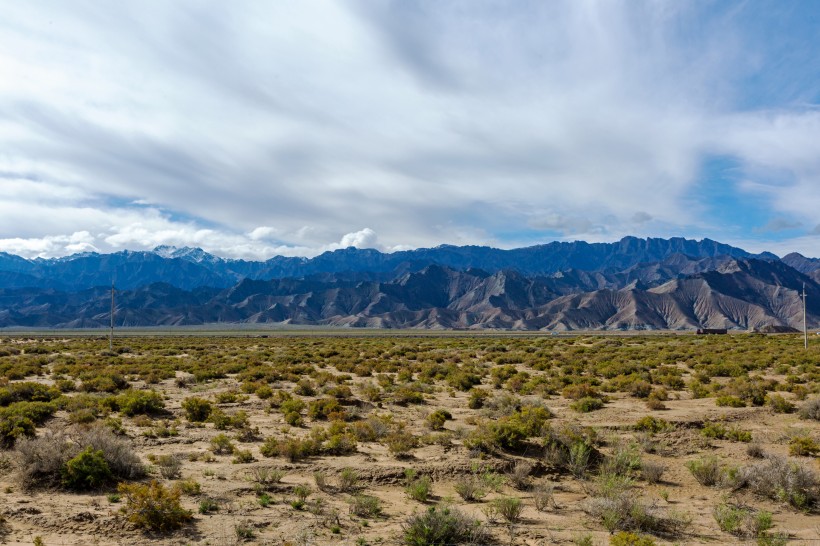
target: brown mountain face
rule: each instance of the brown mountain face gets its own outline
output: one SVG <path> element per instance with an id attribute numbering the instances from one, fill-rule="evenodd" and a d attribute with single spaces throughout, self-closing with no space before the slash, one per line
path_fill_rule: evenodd
<path id="1" fill-rule="evenodd" d="M 117 293 L 116 324 L 123 326 L 192 325 L 215 323 L 251 323 L 320 325 L 391 328 L 561 330 L 592 329 L 620 330 L 722 328 L 802 327 L 802 303 L 798 292 L 806 282 L 809 325 L 815 328 L 820 320 L 820 287 L 814 279 L 781 262 L 768 260 L 672 256 L 660 262 L 633 265 L 623 271 L 589 272 L 572 270 L 546 277 L 530 278 L 509 269 L 491 274 L 477 269 L 458 271 L 435 264 L 383 282 L 323 274 L 320 278 L 257 280 L 245 279 L 229 289 L 200 288 L 190 292 L 162 283 Z M 109 290 L 101 288 L 72 293 L 32 289 L 0 290 L 0 327 L 105 327 L 108 323 Z"/>

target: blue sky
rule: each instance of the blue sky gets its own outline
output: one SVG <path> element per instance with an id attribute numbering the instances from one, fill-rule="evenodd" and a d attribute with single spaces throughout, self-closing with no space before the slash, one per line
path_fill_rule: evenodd
<path id="1" fill-rule="evenodd" d="M 710 238 L 752 250 L 820 256 L 820 106 L 820 2 L 577 0 L 547 2 L 364 0 L 277 2 L 159 1 L 31 1 L 6 4 L 0 24 L 0 250 L 31 257 L 152 248 L 157 245 L 198 246 L 222 256 L 260 259 L 276 255 L 309 255 L 350 245 L 390 250 L 445 244 L 476 244 L 510 247 L 560 240 L 614 241 L 624 236 Z"/>

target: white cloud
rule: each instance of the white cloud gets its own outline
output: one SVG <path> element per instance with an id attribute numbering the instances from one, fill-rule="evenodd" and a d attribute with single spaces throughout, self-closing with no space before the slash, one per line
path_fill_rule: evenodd
<path id="1" fill-rule="evenodd" d="M 709 214 L 700 192 L 703 160 L 715 154 L 736 158 L 743 172 L 742 192 L 763 196 L 772 213 L 812 225 L 820 203 L 820 157 L 816 152 L 820 113 L 795 99 L 817 96 L 814 81 L 752 86 L 748 81 L 784 64 L 771 44 L 790 36 L 759 35 L 744 24 L 749 17 L 786 17 L 776 4 L 765 10 L 734 3 L 564 1 L 500 5 L 489 2 L 216 2 L 47 2 L 34 1 L 5 5 L 0 31 L 0 201 L 0 248 L 28 248 L 27 255 L 97 248 L 103 251 L 167 244 L 199 246 L 225 256 L 266 258 L 273 254 L 304 255 L 349 245 L 391 249 L 451 243 L 509 246 L 532 241 L 547 231 L 594 240 L 611 240 L 625 234 L 709 236 L 720 239 L 730 226 Z M 794 73 L 813 74 L 815 43 L 806 44 Z M 92 241 L 62 242 L 63 235 L 83 231 L 95 234 Z"/>
<path id="2" fill-rule="evenodd" d="M 259 226 L 254 229 L 248 234 L 249 238 L 255 241 L 264 240 L 275 237 L 279 232 L 277 229 L 269 226 Z"/>
<path id="3" fill-rule="evenodd" d="M 344 235 L 341 240 L 340 245 L 344 248 L 350 247 L 363 248 L 378 248 L 377 240 L 378 238 L 375 232 L 369 228 L 364 228 L 362 230 Z"/>

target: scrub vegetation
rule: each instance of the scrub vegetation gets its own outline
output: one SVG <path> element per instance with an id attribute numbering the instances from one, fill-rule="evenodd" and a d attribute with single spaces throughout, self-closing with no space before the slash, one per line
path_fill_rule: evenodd
<path id="1" fill-rule="evenodd" d="M 111 352 L 104 337 L 0 337 L 0 489 L 3 540 L 27 542 L 35 534 L 46 544 L 128 543 L 186 544 L 527 544 L 570 543 L 611 544 L 721 543 L 743 539 L 765 544 L 819 540 L 820 350 L 790 335 L 626 335 L 308 334 L 137 336 L 118 339 Z"/>

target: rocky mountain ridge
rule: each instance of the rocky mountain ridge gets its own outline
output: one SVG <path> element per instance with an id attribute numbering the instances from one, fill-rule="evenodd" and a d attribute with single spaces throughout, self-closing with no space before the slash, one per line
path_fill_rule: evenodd
<path id="1" fill-rule="evenodd" d="M 474 268 L 463 271 L 435 264 L 384 280 L 353 274 L 330 274 L 263 280 L 246 278 L 227 288 L 214 287 L 180 288 L 168 283 L 157 283 L 117 292 L 115 321 L 118 326 L 204 325 L 215 323 L 248 323 L 393 328 L 557 330 L 593 329 L 616 330 L 685 330 L 703 327 L 745 329 L 768 327 L 795 327 L 802 324 L 802 304 L 799 293 L 806 283 L 809 325 L 816 326 L 820 320 L 820 286 L 812 278 L 776 259 L 718 257 L 696 259 L 674 254 L 663 261 L 637 264 L 618 272 L 570 270 L 547 276 L 527 276 L 515 270 L 486 271 Z M 110 288 L 99 287 L 72 292 L 37 288 L 0 288 L 0 327 L 106 327 L 109 321 Z"/>
<path id="2" fill-rule="evenodd" d="M 430 265 L 441 265 L 461 272 L 473 268 L 493 273 L 503 270 L 515 270 L 528 277 L 547 276 L 561 272 L 580 271 L 592 274 L 616 275 L 645 264 L 662 263 L 667 270 L 662 276 L 680 268 L 674 261 L 732 258 L 757 258 L 765 260 L 778 260 L 777 256 L 767 253 L 756 255 L 735 247 L 707 239 L 697 241 L 680 238 L 663 239 L 626 237 L 615 243 L 559 242 L 508 250 L 476 246 L 443 246 L 389 253 L 351 247 L 321 254 L 313 259 L 277 256 L 265 261 L 251 261 L 220 258 L 199 249 L 160 246 L 151 251 L 125 251 L 108 254 L 85 253 L 59 258 L 30 260 L 0 252 L 0 288 L 36 288 L 74 291 L 114 284 L 122 289 L 132 289 L 158 282 L 164 282 L 186 290 L 202 287 L 227 288 L 244 279 L 304 278 L 314 275 L 358 275 L 364 278 L 388 280 L 406 272 L 419 271 Z M 815 263 L 815 269 L 820 271 L 820 263 Z"/>

